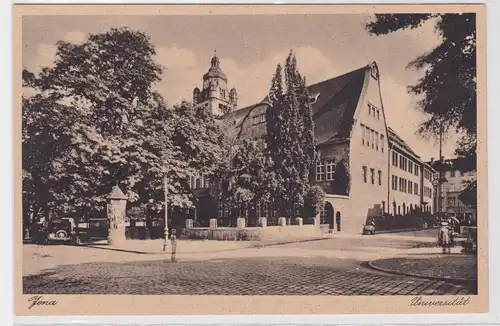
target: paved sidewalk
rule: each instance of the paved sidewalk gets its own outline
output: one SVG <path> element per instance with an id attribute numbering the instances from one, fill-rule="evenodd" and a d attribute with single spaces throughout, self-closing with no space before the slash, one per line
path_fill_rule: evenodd
<path id="1" fill-rule="evenodd" d="M 428 252 L 419 254 L 414 252 L 412 253 L 406 253 L 397 257 L 369 261 L 369 264 L 372 268 L 389 273 L 431 279 L 446 280 L 464 282 L 475 282 L 477 279 L 477 257 L 472 255 L 463 254 L 455 252 L 450 255 L 438 253 Z"/>

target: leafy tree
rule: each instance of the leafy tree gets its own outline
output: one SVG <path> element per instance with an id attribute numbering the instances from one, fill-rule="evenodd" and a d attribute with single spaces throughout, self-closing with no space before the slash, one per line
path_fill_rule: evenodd
<path id="1" fill-rule="evenodd" d="M 333 179 L 331 183 L 331 187 L 335 194 L 343 195 L 347 196 L 349 194 L 350 186 L 350 178 L 346 162 L 342 160 L 336 166 L 334 172 Z"/>
<path id="2" fill-rule="evenodd" d="M 473 12 L 459 14 L 385 14 L 375 15 L 375 20 L 367 24 L 367 28 L 370 33 L 376 35 L 383 35 L 400 30 L 417 28 L 430 19 L 436 19 L 435 31 L 441 38 L 441 43 L 431 51 L 423 54 L 408 64 L 410 67 L 426 71 L 416 85 L 409 86 L 409 91 L 414 94 L 423 96 L 422 100 L 418 103 L 420 108 L 431 116 L 420 125 L 419 133 L 425 136 L 432 135 L 436 136 L 454 129 L 463 135 L 457 145 L 455 152 L 458 158 L 458 167 L 463 171 L 469 171 L 476 170 L 477 130 L 477 96 L 476 45 L 476 16 Z"/>
<path id="3" fill-rule="evenodd" d="M 312 217 L 316 217 L 322 210 L 324 205 L 325 199 L 325 192 L 321 187 L 317 185 L 309 186 L 305 197 L 303 211 L 305 216 Z"/>
<path id="4" fill-rule="evenodd" d="M 80 216 L 87 216 L 96 211 L 103 211 L 106 195 L 117 184 L 126 192 L 134 206 L 146 205 L 148 210 L 161 210 L 164 205 L 163 176 L 167 172 L 170 204 L 174 206 L 188 206 L 192 204 L 193 198 L 187 179 L 197 171 L 211 171 L 217 163 L 221 136 L 210 115 L 199 110 L 193 110 L 189 104 L 183 103 L 171 109 L 167 108 L 161 96 L 153 90 L 153 85 L 160 80 L 162 69 L 153 59 L 155 50 L 148 36 L 142 32 L 124 28 L 120 28 L 97 34 L 91 34 L 83 44 L 59 43 L 54 66 L 45 68 L 37 75 L 23 70 L 23 85 L 33 89 L 35 95 L 23 97 L 23 202 L 37 212 L 43 210 L 46 217 L 51 209 L 57 214 L 76 213 Z"/>
<path id="5" fill-rule="evenodd" d="M 314 134 L 314 127 L 307 89 L 305 85 L 305 80 L 298 71 L 296 58 L 291 51 L 286 60 L 284 70 L 279 64 L 272 80 L 269 95 L 270 108 L 266 111 L 266 154 L 270 159 L 274 173 L 274 180 L 270 183 L 273 187 L 271 193 L 271 202 L 277 205 L 281 212 L 288 217 L 292 216 L 295 208 L 302 207 L 309 182 L 309 174 L 316 157 Z"/>

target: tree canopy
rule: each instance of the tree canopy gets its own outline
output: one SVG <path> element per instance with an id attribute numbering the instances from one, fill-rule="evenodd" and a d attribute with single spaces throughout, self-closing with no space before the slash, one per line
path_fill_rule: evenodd
<path id="1" fill-rule="evenodd" d="M 22 159 L 23 163 L 23 202 L 37 214 L 51 210 L 59 214 L 77 214 L 81 217 L 103 210 L 105 199 L 113 186 L 118 185 L 126 192 L 133 203 L 147 205 L 152 209 L 161 209 L 164 205 L 163 175 L 167 173 L 169 181 L 170 204 L 176 206 L 191 206 L 194 199 L 188 181 L 190 176 L 202 171 L 211 174 L 221 153 L 220 146 L 222 135 L 210 114 L 193 108 L 189 103 L 184 102 L 173 108 L 167 108 L 162 96 L 152 88 L 161 79 L 162 67 L 153 60 L 155 49 L 148 36 L 142 32 L 126 28 L 112 29 L 106 32 L 90 35 L 82 45 L 59 41 L 54 66 L 43 68 L 38 75 L 23 69 L 23 85 L 32 89 L 31 95 L 23 95 Z"/>
<path id="2" fill-rule="evenodd" d="M 288 216 L 292 215 L 295 209 L 302 207 L 308 190 L 310 170 L 316 159 L 316 147 L 314 135 L 314 124 L 312 116 L 312 112 L 305 80 L 298 71 L 296 56 L 291 51 L 286 60 L 284 69 L 278 64 L 272 80 L 269 95 L 270 106 L 266 113 L 266 134 L 265 138 L 266 148 L 265 152 L 270 159 L 274 173 L 275 182 L 272 183 L 274 187 L 271 192 L 271 201 L 279 206 L 282 212 Z"/>
<path id="3" fill-rule="evenodd" d="M 441 128 L 445 133 L 450 130 L 454 130 L 464 135 L 458 146 L 455 154 L 460 157 L 463 170 L 474 170 L 476 166 L 477 123 L 476 52 L 476 17 L 474 13 L 455 14 L 375 14 L 375 19 L 367 24 L 367 30 L 374 35 L 383 35 L 401 30 L 418 28 L 431 19 L 436 21 L 435 31 L 441 38 L 440 44 L 428 53 L 424 53 L 409 63 L 408 67 L 414 68 L 425 71 L 424 76 L 419 79 L 417 84 L 409 86 L 409 92 L 423 97 L 418 104 L 420 108 L 431 116 L 420 126 L 419 133 L 426 135 L 439 135 Z"/>

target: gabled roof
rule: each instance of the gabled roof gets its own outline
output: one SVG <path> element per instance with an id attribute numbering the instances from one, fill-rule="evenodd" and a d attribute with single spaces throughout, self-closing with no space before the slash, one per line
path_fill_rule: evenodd
<path id="1" fill-rule="evenodd" d="M 398 135 L 396 133 L 392 128 L 388 126 L 387 128 L 388 130 L 388 135 L 389 145 L 396 144 L 404 150 L 411 154 L 416 158 L 420 160 L 420 156 L 416 154 L 406 142 Z"/>
<path id="2" fill-rule="evenodd" d="M 354 116 L 364 83 L 366 72 L 370 67 L 369 65 L 361 68 L 333 78 L 311 85 L 307 87 L 310 94 L 317 95 L 316 100 L 312 105 L 313 117 L 316 126 L 315 130 L 316 138 L 318 144 L 349 138 L 351 129 L 354 121 Z M 263 104 L 267 104 L 267 96 L 260 102 L 232 112 L 223 120 L 228 124 L 229 130 L 232 125 L 235 129 L 239 129 L 243 121 L 254 108 Z M 328 126 L 321 127 L 328 121 Z M 231 131 L 232 134 L 237 134 L 237 131 Z"/>
<path id="3" fill-rule="evenodd" d="M 312 108 L 315 125 L 315 135 L 318 144 L 333 142 L 348 139 L 354 122 L 354 117 L 364 84 L 366 72 L 371 67 L 367 66 L 328 80 L 309 86 L 308 90 L 310 94 L 315 94 L 320 93 Z"/>

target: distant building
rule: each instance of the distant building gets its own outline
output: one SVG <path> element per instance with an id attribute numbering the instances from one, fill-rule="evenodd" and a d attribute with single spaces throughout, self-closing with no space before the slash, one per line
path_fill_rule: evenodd
<path id="1" fill-rule="evenodd" d="M 460 220 L 466 220 L 469 218 L 476 221 L 476 207 L 471 205 L 464 204 L 459 198 L 460 194 L 466 189 L 470 182 L 476 180 L 476 171 L 463 172 L 460 168 L 457 159 L 448 159 L 443 161 L 443 165 L 439 165 L 439 161 L 433 160 L 427 163 L 437 169 L 441 166 L 444 179 L 441 188 L 442 189 L 440 198 L 436 198 L 436 206 L 438 206 L 441 212 L 453 214 Z"/>
<path id="2" fill-rule="evenodd" d="M 320 185 L 326 192 L 324 208 L 320 215 L 320 221 L 339 231 L 350 233 L 359 233 L 368 216 L 379 215 L 383 212 L 404 215 L 423 210 L 432 211 L 433 196 L 431 175 L 434 171 L 431 166 L 425 164 L 411 149 L 387 124 L 380 88 L 380 77 L 378 65 L 374 62 L 361 68 L 333 78 L 308 86 L 314 119 L 317 147 L 321 154 L 321 158 L 317 165 L 311 168 L 311 182 Z M 222 128 L 235 146 L 243 139 L 253 139 L 262 142 L 266 131 L 265 111 L 271 106 L 265 97 L 261 102 L 239 109 L 234 109 L 235 101 L 228 100 L 224 103 L 220 97 L 206 95 L 210 85 L 226 85 L 227 78 L 220 71 L 218 58 L 214 56 L 211 69 L 212 73 L 204 76 L 204 90 L 198 93 L 196 88 L 195 104 L 212 107 L 212 112 L 220 113 L 214 103 L 232 106 L 233 110 L 228 111 L 222 121 Z M 204 190 L 197 187 L 205 184 L 202 177 L 191 180 L 199 199 L 196 215 L 201 221 L 213 216 L 223 220 L 235 220 L 242 211 L 212 199 L 207 186 Z M 279 212 L 274 211 L 265 203 L 261 203 L 244 210 L 245 217 L 256 220 L 259 216 L 271 219 L 279 217 Z"/>

